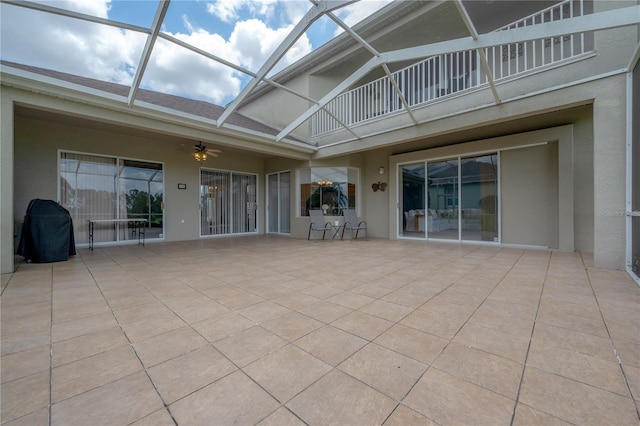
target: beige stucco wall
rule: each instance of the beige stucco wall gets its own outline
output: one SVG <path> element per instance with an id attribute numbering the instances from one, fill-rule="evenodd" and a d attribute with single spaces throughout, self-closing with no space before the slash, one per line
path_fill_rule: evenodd
<path id="1" fill-rule="evenodd" d="M 0 273 L 9 273 L 13 272 L 14 248 L 13 196 L 13 124 L 13 98 L 10 94 L 3 94 L 0 98 L 0 207 Z"/>
<path id="2" fill-rule="evenodd" d="M 602 82 L 604 86 L 594 103 L 594 122 L 593 127 L 594 139 L 594 259 L 596 266 L 601 267 L 623 269 L 625 259 L 625 244 L 626 232 L 624 216 L 610 215 L 610 211 L 624 211 L 626 199 L 625 195 L 626 181 L 625 167 L 626 161 L 626 98 L 625 75 L 620 75 Z"/>
<path id="3" fill-rule="evenodd" d="M 575 195 L 574 182 L 574 164 L 572 160 L 573 146 L 573 127 L 569 125 L 523 133 L 396 155 L 390 156 L 390 169 L 395 170 L 390 176 L 394 196 L 389 204 L 389 238 L 398 238 L 399 210 L 395 201 L 397 197 L 396 189 L 398 185 L 397 170 L 401 164 L 482 152 L 501 151 L 501 199 L 502 243 L 546 247 L 569 251 L 575 251 L 574 202 Z M 536 214 L 543 214 L 543 219 L 528 220 L 531 209 L 535 209 Z M 535 145 L 550 143 L 543 148 Z M 581 231 L 593 233 L 592 228 Z M 516 182 L 507 182 L 511 178 L 516 178 Z M 536 181 L 529 182 L 530 177 Z"/>
<path id="4" fill-rule="evenodd" d="M 272 90 L 263 95 L 259 98 L 239 108 L 238 112 L 277 129 L 282 129 L 286 127 L 305 110 L 309 108 L 310 104 L 306 99 L 292 94 L 283 90 Z M 308 96 L 309 84 L 309 77 L 306 75 L 301 75 L 287 82 L 287 86 L 292 90 L 305 96 Z M 309 123 L 305 123 L 289 135 L 293 137 L 298 137 L 303 139 L 308 138 L 310 131 Z"/>
<path id="5" fill-rule="evenodd" d="M 500 158 L 502 225 L 502 242 L 509 244 L 520 244 L 537 245 L 557 249 L 559 241 L 558 178 L 558 145 L 555 141 L 544 145 L 502 151 Z"/>
<path id="6" fill-rule="evenodd" d="M 191 144 L 183 146 L 180 140 L 175 141 L 165 137 L 157 139 L 63 124 L 31 118 L 16 117 L 14 174 L 15 178 L 13 215 L 16 225 L 20 223 L 30 199 L 37 198 L 58 200 L 57 158 L 59 150 L 105 155 L 163 163 L 165 180 L 164 196 L 165 210 L 165 241 L 199 239 L 199 173 L 200 167 L 258 174 L 259 187 L 263 187 L 263 159 L 247 154 L 222 153 L 218 158 L 210 158 L 201 164 L 191 158 Z M 259 215 L 259 229 L 264 230 L 264 215 Z M 263 204 L 263 192 L 258 192 L 258 207 Z M 177 190 L 177 183 L 186 183 L 187 190 Z"/>
<path id="7" fill-rule="evenodd" d="M 388 165 L 389 151 L 384 150 L 344 156 L 318 161 L 299 161 L 284 159 L 270 159 L 265 162 L 265 174 L 286 171 L 291 171 L 291 186 L 290 190 L 291 208 L 290 214 L 291 220 L 291 236 L 298 238 L 307 238 L 309 225 L 309 219 L 305 216 L 300 216 L 300 202 L 297 191 L 298 183 L 298 171 L 311 167 L 328 167 L 332 166 L 345 167 L 351 167 L 357 169 L 359 173 L 359 184 L 357 190 L 357 203 L 356 210 L 360 219 L 367 221 L 368 236 L 375 238 L 389 238 L 388 227 L 389 216 L 388 211 L 389 195 L 395 192 L 389 187 L 384 191 L 373 192 L 372 184 L 378 182 L 388 182 L 390 170 Z M 384 167 L 385 171 L 382 175 L 378 174 L 380 167 Z M 328 220 L 343 220 L 339 217 L 329 217 Z"/>

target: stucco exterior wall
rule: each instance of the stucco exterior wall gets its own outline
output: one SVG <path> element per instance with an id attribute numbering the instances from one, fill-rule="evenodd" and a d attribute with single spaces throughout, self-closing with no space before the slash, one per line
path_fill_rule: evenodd
<path id="1" fill-rule="evenodd" d="M 502 242 L 509 244 L 522 244 L 535 245 L 557 249 L 559 242 L 558 153 L 558 143 L 552 142 L 545 145 L 503 151 L 500 157 L 502 224 Z"/>
<path id="2" fill-rule="evenodd" d="M 502 185 L 501 189 L 502 203 L 501 219 L 503 228 L 502 240 L 503 244 L 512 244 L 548 247 L 565 251 L 575 251 L 574 206 L 574 164 L 572 160 L 573 144 L 573 129 L 571 125 L 552 128 L 425 150 L 390 156 L 392 190 L 394 194 L 393 202 L 389 204 L 390 219 L 389 224 L 390 238 L 398 238 L 399 211 L 397 206 L 398 166 L 403 163 L 423 161 L 435 158 L 445 158 L 482 152 L 501 151 L 501 163 Z M 533 214 L 526 209 L 536 209 L 534 214 L 543 214 L 543 220 L 526 220 Z M 507 179 L 515 179 L 515 182 L 506 182 Z"/>
<path id="3" fill-rule="evenodd" d="M 263 188 L 263 160 L 256 156 L 224 152 L 217 158 L 210 157 L 206 162 L 198 163 L 192 157 L 192 146 L 164 137 L 157 139 L 75 126 L 25 117 L 17 117 L 15 129 L 15 192 L 13 213 L 15 223 L 20 224 L 30 199 L 37 198 L 58 200 L 58 177 L 57 173 L 59 150 L 70 151 L 164 163 L 165 241 L 191 240 L 199 238 L 199 167 L 257 174 L 259 187 Z M 259 215 L 259 229 L 264 230 L 264 215 Z M 186 183 L 187 190 L 177 190 L 177 183 Z M 258 193 L 258 206 L 263 205 L 263 193 Z"/>
<path id="4" fill-rule="evenodd" d="M 626 199 L 625 195 L 626 181 L 625 169 L 626 159 L 626 100 L 625 75 L 620 75 L 602 82 L 604 90 L 600 91 L 594 102 L 594 117 L 593 121 L 594 145 L 594 260 L 596 267 L 623 269 L 625 256 L 625 217 L 611 214 L 612 211 L 624 211 Z"/>
<path id="5" fill-rule="evenodd" d="M 0 96 L 0 120 L 1 124 L 0 129 L 0 239 L 0 273 L 13 273 L 14 263 L 14 223 L 12 219 L 13 215 L 13 159 L 14 155 L 13 150 L 14 113 L 13 108 L 13 98 L 9 93 Z"/>
<path id="6" fill-rule="evenodd" d="M 310 107 L 309 102 L 305 99 L 282 90 L 272 90 L 259 98 L 239 108 L 238 112 L 277 129 L 282 129 L 286 127 L 303 111 Z M 286 83 L 287 87 L 308 97 L 309 85 L 309 77 L 306 75 L 302 75 Z M 305 123 L 289 135 L 304 139 L 309 137 L 310 131 L 309 123 Z"/>

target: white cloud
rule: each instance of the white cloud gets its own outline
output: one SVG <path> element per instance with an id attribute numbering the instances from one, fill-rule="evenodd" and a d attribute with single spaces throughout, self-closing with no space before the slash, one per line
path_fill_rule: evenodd
<path id="1" fill-rule="evenodd" d="M 2 4 L 1 22 L 2 32 L 2 59 L 43 67 L 50 68 L 83 76 L 97 78 L 126 84 L 130 82 L 132 76 L 127 70 L 136 62 L 144 43 L 144 37 L 138 34 L 120 30 L 116 28 L 93 24 L 55 15 L 47 14 Z M 108 2 L 67 1 L 54 4 L 59 7 L 93 14 L 98 16 L 106 14 Z"/>
<path id="2" fill-rule="evenodd" d="M 0 4 L 2 59 L 124 84 L 131 84 L 146 39 L 146 35 L 4 4 Z M 227 103 L 240 92 L 242 84 L 248 77 L 239 72 L 162 39 L 158 39 L 143 78 L 143 87 L 153 90 L 206 100 L 219 104 Z M 274 28 L 257 19 L 237 20 L 229 39 L 192 25 L 188 17 L 183 16 L 185 32 L 169 34 L 185 42 L 256 72 L 293 28 L 291 23 Z M 55 6 L 107 18 L 110 0 L 55 1 Z M 294 62 L 311 51 L 311 44 L 304 34 L 276 67 L 275 72 Z M 267 12 L 275 7 L 274 0 L 255 1 L 235 0 L 243 7 L 250 7 L 257 13 Z M 287 7 L 288 13 L 299 14 L 301 7 Z M 224 4 L 230 5 L 230 14 L 234 9 L 234 0 L 224 0 Z"/>
<path id="3" fill-rule="evenodd" d="M 110 0 L 39 0 L 35 0 L 36 3 L 44 4 L 63 9 L 82 13 L 103 18 L 107 18 L 108 14 Z"/>
<path id="4" fill-rule="evenodd" d="M 362 0 L 340 9 L 335 13 L 346 25 L 351 26 L 355 25 L 382 8 L 394 0 Z M 339 26 L 336 31 L 336 35 L 344 31 Z"/>
<path id="5" fill-rule="evenodd" d="M 217 104 L 221 104 L 239 92 L 241 83 L 238 73 L 229 68 L 163 40 L 158 40 L 143 79 L 143 84 L 153 90 L 168 93 L 209 100 Z M 188 43 L 199 44 L 201 48 L 205 44 L 210 47 L 214 44 L 227 49 L 227 44 L 219 36 L 200 32 L 196 32 L 188 35 L 177 34 L 176 37 Z"/>
<path id="6" fill-rule="evenodd" d="M 237 22 L 233 32 L 230 37 L 229 42 L 238 53 L 238 59 L 243 66 L 256 72 L 281 43 L 291 31 L 294 25 L 276 29 L 270 29 L 262 22 L 256 19 Z M 278 65 L 278 69 L 285 67 L 311 51 L 311 47 L 306 35 L 303 35 L 282 60 Z"/>
<path id="7" fill-rule="evenodd" d="M 207 11 L 225 22 L 230 23 L 240 18 L 240 11 L 246 11 L 253 17 L 259 16 L 268 20 L 272 17 L 279 0 L 217 0 L 207 4 Z M 301 0 L 288 0 L 291 2 L 297 2 Z"/>

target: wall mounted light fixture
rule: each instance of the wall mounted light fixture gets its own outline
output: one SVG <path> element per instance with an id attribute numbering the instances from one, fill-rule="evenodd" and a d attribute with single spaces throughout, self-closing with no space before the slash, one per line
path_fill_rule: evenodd
<path id="1" fill-rule="evenodd" d="M 385 170 L 385 168 L 381 166 L 378 171 L 379 174 L 382 175 L 384 174 Z"/>

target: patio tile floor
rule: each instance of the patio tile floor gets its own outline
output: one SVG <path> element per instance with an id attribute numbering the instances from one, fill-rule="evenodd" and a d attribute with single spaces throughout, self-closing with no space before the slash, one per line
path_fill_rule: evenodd
<path id="1" fill-rule="evenodd" d="M 202 425 L 217 424 L 264 425 L 422 425 L 640 424 L 640 289 L 625 272 L 592 268 L 592 258 L 582 254 L 480 246 L 369 239 L 361 241 L 310 241 L 274 236 L 254 236 L 197 241 L 83 249 L 69 261 L 49 264 L 19 264 L 16 273 L 2 276 L 1 325 L 1 385 L 0 418 L 2 425 Z"/>

